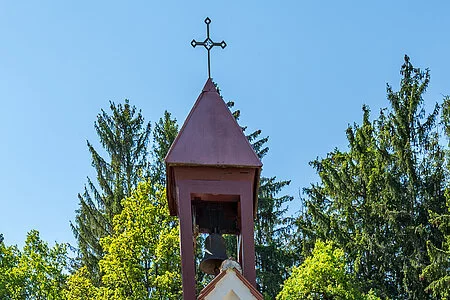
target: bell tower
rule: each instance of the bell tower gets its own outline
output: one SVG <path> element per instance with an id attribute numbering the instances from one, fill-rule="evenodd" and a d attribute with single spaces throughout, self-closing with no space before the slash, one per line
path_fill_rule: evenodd
<path id="1" fill-rule="evenodd" d="M 179 218 L 182 268 L 183 299 L 196 299 L 195 290 L 195 270 L 199 267 L 207 273 L 215 273 L 222 260 L 216 256 L 195 267 L 194 252 L 194 231 L 210 234 L 207 238 L 205 248 L 208 249 L 208 243 L 213 248 L 223 242 L 222 234 L 233 234 L 237 236 L 238 244 L 238 261 L 242 267 L 243 277 L 256 287 L 254 233 L 253 229 L 257 205 L 257 191 L 262 164 L 228 108 L 218 93 L 211 79 L 209 77 L 205 85 L 165 158 L 167 174 L 167 192 L 170 214 Z"/>

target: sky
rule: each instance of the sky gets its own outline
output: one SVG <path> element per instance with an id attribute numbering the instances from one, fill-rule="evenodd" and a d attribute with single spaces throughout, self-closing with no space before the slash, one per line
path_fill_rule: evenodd
<path id="1" fill-rule="evenodd" d="M 226 100 L 233 100 L 241 111 L 240 124 L 248 126 L 249 130 L 261 129 L 263 134 L 269 136 L 269 153 L 264 159 L 263 175 L 291 181 L 291 185 L 282 192 L 295 197 L 290 206 L 291 214 L 299 210 L 301 190 L 317 180 L 317 175 L 307 163 L 317 157 L 323 157 L 336 147 L 345 151 L 347 144 L 345 130 L 349 124 L 362 122 L 362 104 L 368 104 L 375 119 L 382 107 L 387 107 L 386 82 L 398 89 L 400 77 L 399 71 L 406 53 L 415 67 L 430 68 L 431 80 L 424 102 L 429 108 L 450 93 L 450 17 L 450 4 L 446 1 L 83 1 L 0 1 L 0 230 L 7 244 L 23 245 L 28 231 L 37 229 L 45 241 L 76 244 L 70 226 L 78 206 L 77 194 L 83 191 L 87 176 L 96 177 L 86 145 L 86 139 L 100 148 L 93 124 L 101 109 L 108 110 L 109 101 L 120 103 L 127 99 L 142 111 L 143 117 L 154 124 L 167 109 L 182 124 L 207 79 L 207 57 L 205 49 L 191 48 L 191 39 L 202 40 L 206 37 L 205 17 L 211 18 L 211 38 L 215 41 L 227 41 L 226 49 L 214 48 L 211 52 L 211 71 L 213 79 L 218 83 Z"/>

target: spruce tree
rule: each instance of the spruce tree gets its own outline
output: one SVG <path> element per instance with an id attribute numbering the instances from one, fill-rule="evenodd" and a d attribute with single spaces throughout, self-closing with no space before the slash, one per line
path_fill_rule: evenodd
<path id="1" fill-rule="evenodd" d="M 255 234 L 255 251 L 257 283 L 260 291 L 264 296 L 265 299 L 275 299 L 276 295 L 280 292 L 282 283 L 286 280 L 289 275 L 288 270 L 292 267 L 297 256 L 293 250 L 290 235 L 293 225 L 293 219 L 287 216 L 287 204 L 293 200 L 293 197 L 288 195 L 280 195 L 283 188 L 290 184 L 289 180 L 280 181 L 273 177 L 267 177 L 261 176 L 258 192 L 258 200 L 257 215 L 254 226 Z M 256 130 L 246 136 L 255 152 L 261 160 L 268 153 L 269 149 L 267 145 L 268 137 L 261 136 L 262 130 Z M 228 238 L 228 249 L 236 249 L 235 240 Z M 231 112 L 237 121 L 239 121 L 240 113 L 239 109 Z M 235 104 L 233 101 L 227 101 L 227 105 L 231 111 Z M 247 128 L 242 126 L 242 130 L 245 132 Z M 220 89 L 218 91 L 220 95 Z"/>
<path id="2" fill-rule="evenodd" d="M 381 110 L 379 117 L 373 121 L 370 120 L 370 110 L 364 105 L 362 126 L 356 124 L 347 128 L 347 137 L 350 148 L 346 151 L 335 150 L 327 154 L 326 158 L 314 160 L 311 164 L 320 176 L 320 182 L 306 189 L 305 212 L 298 219 L 302 239 L 307 250 L 311 249 L 316 239 L 331 240 L 345 251 L 348 262 L 348 271 L 356 273 L 357 279 L 364 283 L 366 293 L 372 288 L 383 298 L 404 299 L 428 299 L 430 295 L 425 290 L 427 283 L 420 279 L 421 270 L 429 263 L 426 244 L 428 240 L 439 245 L 442 241 L 442 234 L 431 224 L 429 210 L 442 212 L 445 206 L 445 198 L 444 194 L 446 178 L 444 167 L 444 151 L 439 143 L 439 133 L 438 122 L 439 108 L 438 104 L 429 115 L 425 113 L 423 96 L 429 83 L 430 77 L 428 69 L 424 72 L 412 66 L 409 57 L 405 56 L 405 61 L 401 68 L 402 77 L 399 91 L 395 92 L 389 84 L 386 93 L 391 108 Z"/>
<path id="3" fill-rule="evenodd" d="M 422 272 L 421 280 L 426 280 L 429 284 L 426 289 L 426 290 L 438 298 L 446 299 L 450 298 L 450 190 L 448 184 L 445 191 L 446 201 L 446 209 L 441 213 L 434 211 L 430 209 L 429 211 L 431 218 L 431 224 L 440 230 L 444 237 L 443 241 L 428 241 L 427 245 L 428 253 L 430 257 L 430 263 Z M 444 100 L 442 107 L 442 122 L 444 127 L 444 131 L 447 139 L 447 146 L 450 147 L 450 98 L 448 95 Z M 450 163 L 449 156 L 450 154 L 447 150 L 446 156 L 447 156 L 446 169 L 447 175 L 450 169 Z"/>
<path id="4" fill-rule="evenodd" d="M 150 123 L 145 123 L 141 111 L 130 105 L 127 99 L 123 105 L 110 102 L 111 115 L 102 109 L 94 125 L 100 143 L 107 156 L 103 158 L 88 140 L 87 145 L 92 158 L 92 164 L 96 172 L 96 184 L 88 177 L 84 192 L 78 195 L 79 201 L 79 208 L 76 212 L 75 223 L 70 225 L 78 242 L 78 247 L 81 265 L 85 265 L 94 282 L 98 284 L 100 279 L 100 274 L 98 264 L 103 255 L 100 239 L 113 233 L 113 217 L 122 211 L 122 199 L 129 196 L 140 180 L 148 174 L 147 147 L 150 134 Z"/>
<path id="5" fill-rule="evenodd" d="M 153 131 L 153 136 L 152 157 L 153 159 L 151 168 L 152 174 L 152 180 L 164 186 L 166 182 L 165 157 L 170 148 L 178 133 L 178 126 L 177 121 L 174 117 L 172 120 L 171 112 L 165 111 L 164 114 L 155 125 Z"/>

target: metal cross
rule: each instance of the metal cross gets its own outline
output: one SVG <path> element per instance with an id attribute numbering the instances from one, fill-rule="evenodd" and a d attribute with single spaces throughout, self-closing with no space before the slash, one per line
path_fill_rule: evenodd
<path id="1" fill-rule="evenodd" d="M 206 47 L 205 48 L 208 52 L 208 78 L 211 78 L 210 67 L 210 50 L 215 46 L 219 46 L 223 49 L 228 45 L 223 41 L 219 43 L 215 42 L 212 41 L 210 37 L 209 30 L 209 25 L 212 21 L 207 17 L 204 22 L 206 23 L 207 27 L 207 35 L 206 39 L 202 42 L 197 42 L 194 38 L 191 42 L 191 45 L 195 48 L 197 45 L 202 46 Z"/>

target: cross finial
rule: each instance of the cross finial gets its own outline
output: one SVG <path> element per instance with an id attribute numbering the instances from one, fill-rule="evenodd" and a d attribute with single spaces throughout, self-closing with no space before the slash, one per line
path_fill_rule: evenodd
<path id="1" fill-rule="evenodd" d="M 210 65 L 210 50 L 215 46 L 219 46 L 223 49 L 228 45 L 223 41 L 219 43 L 217 42 L 213 42 L 210 37 L 209 29 L 209 25 L 212 21 L 207 17 L 204 22 L 206 23 L 207 27 L 207 35 L 206 39 L 202 42 L 197 42 L 194 38 L 191 43 L 191 44 L 194 48 L 198 45 L 200 46 L 204 46 L 208 53 L 208 78 L 211 78 Z"/>

